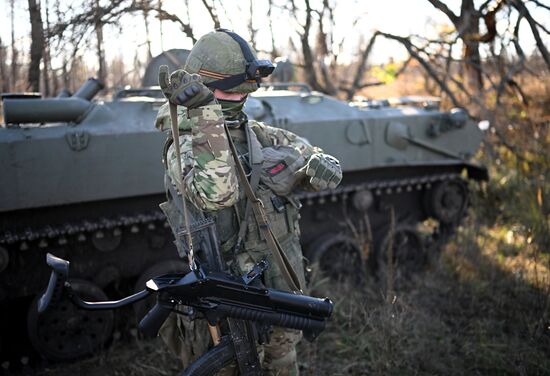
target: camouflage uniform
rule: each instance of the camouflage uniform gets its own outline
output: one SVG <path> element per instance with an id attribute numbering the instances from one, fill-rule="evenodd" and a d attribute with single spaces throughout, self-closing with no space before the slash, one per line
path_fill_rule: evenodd
<path id="1" fill-rule="evenodd" d="M 243 101 L 213 100 L 210 90 L 224 82 L 231 87 L 217 87 L 221 90 L 236 93 L 250 93 L 257 89 L 259 80 L 244 80 L 244 72 L 250 64 L 266 64 L 255 60 L 255 54 L 244 41 L 233 33 L 221 30 L 204 35 L 194 46 L 186 62 L 185 69 L 174 72 L 167 82 L 167 71 L 159 71 L 159 81 L 166 97 L 176 104 L 184 104 L 189 110 L 182 106 L 177 107 L 180 138 L 166 144 L 164 152 L 169 198 L 177 194 L 178 164 L 174 143 L 180 142 L 182 174 L 185 177 L 187 206 L 191 214 L 203 213 L 215 221 L 223 258 L 243 274 L 264 257 L 271 264 L 263 276 L 265 286 L 288 291 L 287 285 L 253 216 L 248 217 L 245 237 L 240 249 L 235 251 L 240 225 L 244 217 L 247 199 L 237 176 L 237 172 L 224 128 L 224 121 L 239 125 L 229 129 L 240 159 L 246 170 L 249 148 L 261 151 L 263 158 L 259 184 L 255 193 L 261 201 L 273 232 L 298 276 L 301 285 L 305 286 L 302 251 L 299 241 L 299 204 L 289 196 L 295 188 L 316 190 L 335 187 L 341 179 L 341 170 L 337 161 L 295 134 L 254 121 L 248 121 L 242 110 Z M 173 315 L 161 329 L 161 335 L 168 345 L 182 360 L 184 367 L 207 349 L 209 336 L 204 322 L 191 322 L 184 317 Z M 295 346 L 301 338 L 301 332 L 282 328 L 274 328 L 270 343 L 263 346 L 260 356 L 266 375 L 297 375 L 298 371 Z M 176 207 L 176 200 L 171 199 L 161 205 L 174 232 L 183 225 L 183 215 Z M 156 127 L 164 131 L 171 128 L 169 107 L 167 103 L 158 112 Z M 198 93 L 208 100 L 194 100 L 193 95 Z M 181 256 L 184 250 L 182 244 L 176 241 Z M 208 88 L 198 85 L 202 81 Z"/>
<path id="2" fill-rule="evenodd" d="M 227 262 L 233 262 L 230 251 L 234 247 L 238 230 L 239 217 L 243 214 L 246 201 L 243 190 L 239 188 L 238 178 L 223 126 L 224 120 L 220 105 L 214 104 L 191 110 L 187 119 L 185 107 L 178 107 L 178 118 L 180 133 L 181 159 L 184 176 L 190 174 L 186 179 L 187 197 L 197 209 L 216 219 L 223 252 Z M 295 202 L 284 202 L 284 211 L 280 212 L 273 206 L 272 198 L 277 196 L 261 181 L 256 194 L 262 201 L 275 233 L 300 279 L 302 286 L 305 286 L 302 258 L 302 252 L 299 241 L 298 208 Z M 289 375 L 298 374 L 295 346 L 301 337 L 300 332 L 281 328 L 275 328 L 270 343 L 264 346 L 264 357 L 263 366 L 268 374 Z M 255 220 L 250 219 L 244 246 L 236 256 L 239 268 L 243 272 L 248 270 L 263 257 L 267 257 L 271 265 L 265 276 L 265 283 L 268 287 L 289 290 L 270 252 L 266 242 L 262 240 Z M 177 322 L 172 322 L 162 330 L 162 335 L 176 353 L 181 356 L 185 365 L 206 349 L 207 343 L 198 340 L 194 325 L 182 318 Z M 292 147 L 302 158 L 305 163 L 312 154 L 322 152 L 319 148 L 310 146 L 305 140 L 288 131 L 268 126 L 255 120 L 248 123 L 261 146 L 266 147 L 277 145 Z M 167 173 L 172 182 L 176 181 L 177 171 L 175 148 L 172 143 L 166 152 Z M 239 154 L 245 155 L 248 151 L 243 129 L 230 130 Z M 160 109 L 157 119 L 157 128 L 164 130 L 169 128 L 169 113 L 166 105 Z M 173 229 L 181 225 L 181 218 L 172 210 L 168 215 Z M 208 337 L 205 325 L 202 325 L 203 339 Z M 163 208 L 168 212 L 166 203 Z M 302 188 L 306 188 L 306 184 L 302 184 Z M 174 340 L 174 335 L 179 338 Z"/>

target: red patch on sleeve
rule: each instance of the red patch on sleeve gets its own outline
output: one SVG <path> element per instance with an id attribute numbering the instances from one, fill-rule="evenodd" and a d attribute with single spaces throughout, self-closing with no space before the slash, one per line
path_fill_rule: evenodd
<path id="1" fill-rule="evenodd" d="M 270 169 L 269 172 L 272 175 L 274 175 L 278 173 L 283 170 L 286 166 L 284 162 L 282 162 L 278 164 Z"/>

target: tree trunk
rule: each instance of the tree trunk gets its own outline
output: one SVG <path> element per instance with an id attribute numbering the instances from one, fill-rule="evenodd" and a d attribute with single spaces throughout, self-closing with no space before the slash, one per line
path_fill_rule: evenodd
<path id="1" fill-rule="evenodd" d="M 461 14 L 458 16 L 450 10 L 444 2 L 439 0 L 428 0 L 434 7 L 445 14 L 449 19 L 457 30 L 459 38 L 463 43 L 463 62 L 461 65 L 462 77 L 466 87 L 472 89 L 473 93 L 480 94 L 483 87 L 482 63 L 479 48 L 481 38 L 479 26 L 481 14 L 475 7 L 474 0 L 462 0 L 461 5 Z M 486 41 L 490 41 L 494 36 L 492 38 L 492 29 L 488 25 L 488 33 L 485 37 Z"/>
<path id="2" fill-rule="evenodd" d="M 304 59 L 304 73 L 306 78 L 306 82 L 316 91 L 324 91 L 324 89 L 320 86 L 315 69 L 314 63 L 314 59 L 309 43 L 307 36 L 302 36 L 301 39 L 303 59 Z"/>
<path id="3" fill-rule="evenodd" d="M 327 57 L 329 55 L 328 42 L 329 36 L 324 29 L 323 16 L 326 10 L 325 7 L 319 17 L 318 24 L 319 29 L 317 34 L 316 47 L 316 51 L 317 59 L 321 76 L 323 80 L 326 95 L 327 94 L 333 96 L 337 95 L 337 89 L 333 82 L 335 76 L 329 72 L 329 68 L 326 63 Z"/>
<path id="4" fill-rule="evenodd" d="M 374 46 L 374 43 L 379 33 L 375 33 L 371 38 L 367 44 L 364 50 L 361 52 L 357 67 L 352 84 L 351 85 L 346 92 L 346 100 L 351 101 L 355 94 L 360 87 L 367 67 L 367 60 L 371 53 Z"/>
<path id="5" fill-rule="evenodd" d="M 313 90 L 320 91 L 324 91 L 319 82 L 317 76 L 314 63 L 315 61 L 312 50 L 309 43 L 309 38 L 311 26 L 313 9 L 312 11 L 309 0 L 306 0 L 306 21 L 304 27 L 304 32 L 300 36 L 302 51 L 304 67 L 304 71 L 306 82 L 310 85 Z"/>
<path id="6" fill-rule="evenodd" d="M 458 31 L 463 42 L 463 54 L 464 74 L 463 79 L 466 85 L 476 94 L 480 93 L 483 87 L 482 64 L 479 48 L 479 16 L 474 6 L 473 0 L 463 0 L 461 8 L 460 23 Z"/>
<path id="7" fill-rule="evenodd" d="M 16 87 L 18 78 L 18 51 L 15 45 L 15 33 L 14 28 L 15 30 L 14 21 L 14 0 L 10 0 L 11 18 L 11 67 L 10 82 L 10 91 L 17 91 Z"/>
<path id="8" fill-rule="evenodd" d="M 61 75 L 63 82 L 63 90 L 65 90 L 69 91 L 70 89 L 70 74 L 68 68 L 67 70 L 68 62 L 66 57 L 64 57 L 63 60 L 62 71 L 62 75 Z"/>
<path id="9" fill-rule="evenodd" d="M 106 67 L 103 43 L 104 45 L 103 36 L 103 25 L 101 21 L 102 16 L 100 7 L 99 0 L 95 0 L 96 13 L 95 28 L 96 35 L 97 41 L 96 50 L 98 61 L 99 68 L 97 72 L 98 80 L 106 86 Z"/>
<path id="10" fill-rule="evenodd" d="M 43 89 L 43 93 L 45 97 L 47 97 L 51 96 L 50 79 L 50 70 L 49 68 L 50 66 L 49 51 L 47 47 L 43 52 L 43 85 L 44 83 Z"/>
<path id="11" fill-rule="evenodd" d="M 6 64 L 6 58 L 7 52 L 6 54 L 7 47 L 3 45 L 1 38 L 0 40 L 0 84 L 1 82 L 0 88 L 0 92 L 7 92 L 9 91 L 9 87 L 8 70 Z"/>
<path id="12" fill-rule="evenodd" d="M 50 30 L 49 17 L 48 0 L 45 0 L 44 6 L 45 4 L 46 27 L 45 40 L 43 54 L 43 81 L 44 85 L 43 88 L 44 96 L 47 97 L 51 96 L 50 79 L 51 67 L 49 45 L 50 47 L 50 39 L 48 34 L 49 28 Z"/>
<path id="13" fill-rule="evenodd" d="M 28 89 L 37 92 L 40 88 L 40 63 L 43 57 L 44 43 L 43 25 L 41 16 L 40 7 L 36 0 L 28 0 L 29 7 L 29 11 L 31 26 L 31 36 L 30 61 L 28 75 Z"/>
<path id="14" fill-rule="evenodd" d="M 252 0 L 250 0 L 249 3 L 249 8 L 250 16 L 248 22 L 248 26 L 250 37 L 250 43 L 255 52 L 256 50 L 257 52 L 256 35 L 256 29 L 254 29 L 254 22 L 253 24 L 254 18 L 254 5 Z"/>
<path id="15" fill-rule="evenodd" d="M 159 17 L 159 24 L 160 42 L 161 52 L 164 52 L 164 36 L 163 23 L 163 19 Z M 162 0 L 158 0 L 157 9 L 159 14 L 162 9 L 163 3 L 162 5 Z"/>
<path id="16" fill-rule="evenodd" d="M 269 0 L 268 3 L 269 8 L 268 9 L 267 16 L 269 23 L 269 27 L 271 42 L 271 50 L 270 54 L 272 60 L 275 60 L 279 55 L 275 44 L 273 26 L 273 19 L 272 12 L 273 4 L 273 0 Z"/>
<path id="17" fill-rule="evenodd" d="M 149 5 L 145 0 L 144 4 L 143 13 L 144 23 L 146 35 L 147 57 L 147 63 L 149 63 L 152 59 L 151 45 L 151 41 L 149 25 Z"/>

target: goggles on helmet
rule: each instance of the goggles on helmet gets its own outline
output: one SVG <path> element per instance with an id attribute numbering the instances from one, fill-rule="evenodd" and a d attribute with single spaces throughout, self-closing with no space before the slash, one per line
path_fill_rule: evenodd
<path id="1" fill-rule="evenodd" d="M 259 88 L 261 79 L 268 76 L 273 72 L 275 67 L 273 65 L 270 60 L 259 60 L 255 58 L 247 42 L 236 33 L 223 29 L 218 29 L 215 31 L 223 32 L 232 37 L 239 45 L 246 61 L 246 65 L 245 72 L 239 74 L 233 75 L 205 84 L 206 86 L 223 90 L 227 90 L 237 86 L 247 81 L 255 81 Z"/>

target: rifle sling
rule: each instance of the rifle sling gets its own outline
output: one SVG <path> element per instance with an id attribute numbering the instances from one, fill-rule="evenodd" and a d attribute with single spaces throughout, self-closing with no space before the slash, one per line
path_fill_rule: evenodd
<path id="1" fill-rule="evenodd" d="M 252 210 L 251 200 L 247 200 L 245 211 L 243 219 L 240 224 L 237 241 L 235 248 L 236 252 L 240 250 L 243 241 L 247 231 L 248 223 Z M 261 165 L 257 164 L 253 164 L 251 168 L 251 172 L 250 185 L 253 192 L 255 192 L 258 186 L 260 179 L 260 175 Z"/>
<path id="2" fill-rule="evenodd" d="M 246 121 L 243 125 L 245 131 L 246 139 L 248 146 L 248 155 L 249 165 L 251 169 L 250 178 L 250 184 L 252 192 L 256 192 L 260 179 L 263 157 L 260 150 L 256 147 L 251 138 L 251 132 L 253 132 Z M 243 218 L 240 224 L 237 240 L 234 250 L 236 254 L 240 249 L 247 232 L 248 224 L 252 210 L 251 201 L 247 199 Z"/>
<path id="3" fill-rule="evenodd" d="M 169 100 L 169 108 L 170 112 L 172 136 L 174 140 L 174 145 L 176 153 L 178 187 L 181 193 L 181 201 L 183 210 L 184 224 L 187 231 L 187 239 L 189 251 L 188 256 L 189 265 L 191 270 L 196 270 L 196 265 L 194 259 L 194 252 L 192 235 L 191 234 L 189 220 L 185 197 L 186 193 L 184 180 L 182 176 L 183 171 L 181 163 L 181 156 L 179 135 L 179 131 L 177 109 L 177 105 L 172 103 Z M 178 199 L 177 194 L 175 199 Z"/>
<path id="4" fill-rule="evenodd" d="M 302 293 L 299 279 L 282 248 L 272 231 L 268 221 L 267 216 L 264 210 L 262 201 L 257 198 L 252 187 L 247 178 L 243 167 L 240 161 L 234 144 L 232 138 L 226 125 L 224 123 L 224 127 L 230 148 L 236 167 L 240 182 L 243 186 L 246 195 L 252 207 L 253 214 L 264 237 L 280 270 L 282 275 L 289 287 L 292 291 Z"/>

